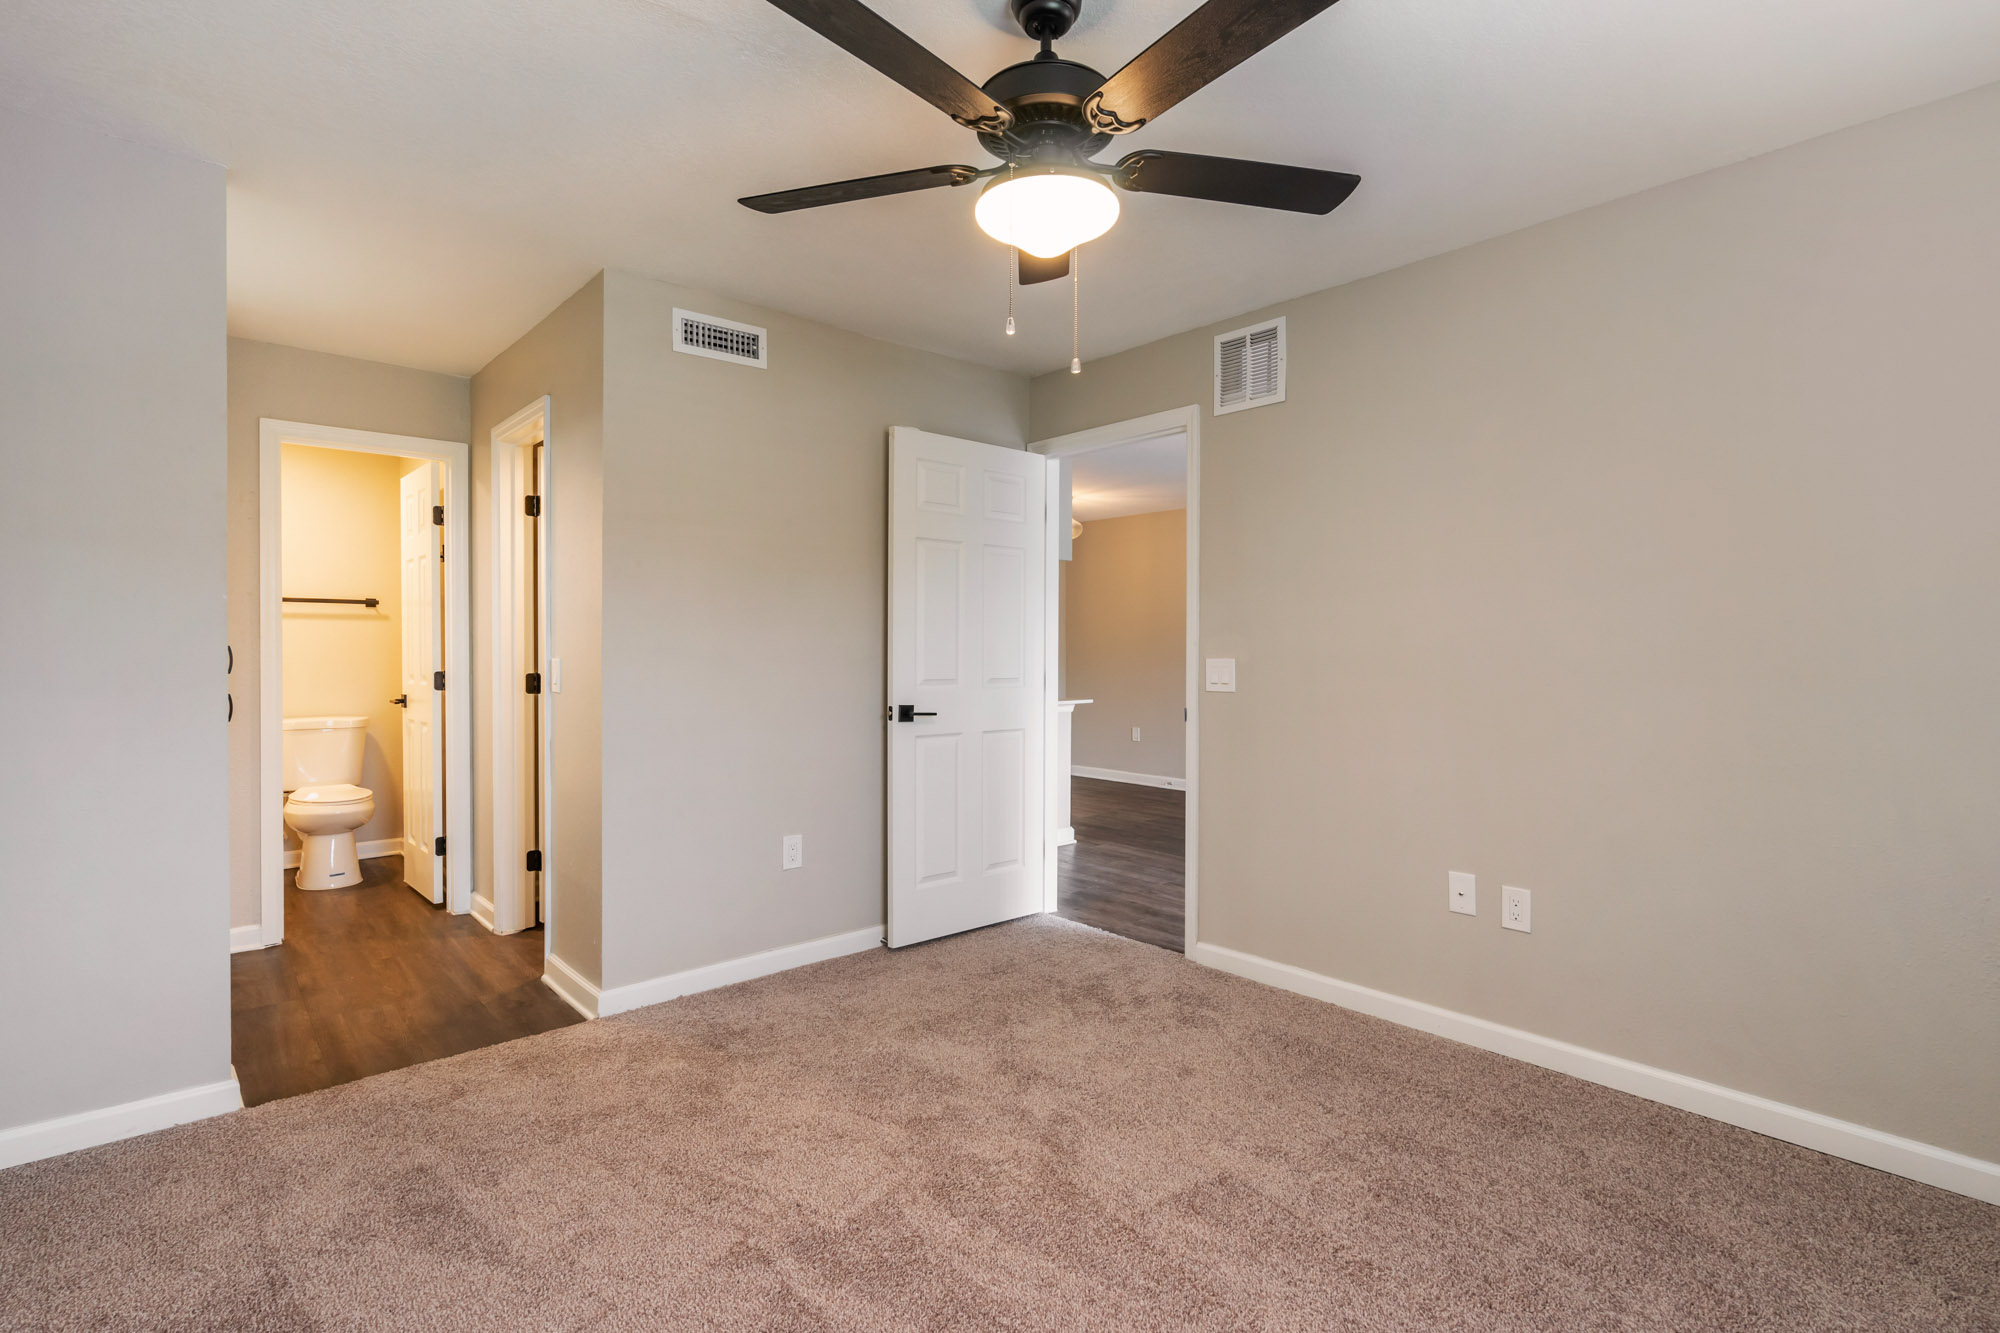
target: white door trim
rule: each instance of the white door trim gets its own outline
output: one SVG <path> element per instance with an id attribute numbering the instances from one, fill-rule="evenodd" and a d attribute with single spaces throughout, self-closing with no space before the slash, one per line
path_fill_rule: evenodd
<path id="1" fill-rule="evenodd" d="M 1185 751 L 1186 792 L 1184 949 L 1191 955 L 1199 939 L 1198 910 L 1200 655 L 1199 619 L 1201 407 L 1191 405 L 1031 443 L 1028 448 L 1051 459 L 1050 503 L 1055 503 L 1059 487 L 1058 460 L 1113 447 L 1184 432 L 1187 450 L 1185 691 L 1187 712 Z M 1050 631 L 1046 636 L 1046 674 L 1050 713 L 1054 711 L 1058 664 L 1057 598 L 1054 591 L 1059 574 L 1056 552 L 1059 541 L 1058 522 L 1049 522 Z M 1048 749 L 1050 766 L 1045 826 L 1054 827 L 1054 783 L 1070 776 L 1056 773 L 1054 745 Z M 1056 853 L 1052 842 L 1047 851 L 1047 911 L 1056 910 Z"/>
<path id="2" fill-rule="evenodd" d="M 491 667 L 486 703 L 492 739 L 491 770 L 493 810 L 488 841 L 494 898 L 475 904 L 475 915 L 496 932 L 513 933 L 534 925 L 532 882 L 525 868 L 525 853 L 534 846 L 542 849 L 542 919 L 552 919 L 556 875 L 553 842 L 552 715 L 555 710 L 554 680 L 547 663 L 550 619 L 548 575 L 552 560 L 553 503 L 550 495 L 551 399 L 542 395 L 494 426 L 489 438 L 490 496 L 486 525 L 492 573 L 488 627 Z M 521 774 L 526 762 L 521 720 L 524 677 L 531 671 L 544 672 L 540 729 L 541 828 L 524 828 Z M 530 662 L 523 648 L 518 610 L 524 602 L 527 553 L 523 539 L 522 499 L 529 493 L 542 496 L 539 536 L 541 547 L 536 604 L 539 609 L 541 660 Z M 529 477 L 522 453 L 538 439 L 543 445 L 540 475 Z"/>
<path id="3" fill-rule="evenodd" d="M 282 942 L 284 859 L 282 814 L 281 445 L 287 444 L 434 460 L 445 464 L 445 665 L 447 908 L 456 914 L 469 911 L 473 873 L 471 728 L 470 579 L 470 489 L 469 444 L 264 418 L 260 420 L 259 467 L 259 622 L 260 668 L 259 749 L 261 928 L 265 947 Z"/>

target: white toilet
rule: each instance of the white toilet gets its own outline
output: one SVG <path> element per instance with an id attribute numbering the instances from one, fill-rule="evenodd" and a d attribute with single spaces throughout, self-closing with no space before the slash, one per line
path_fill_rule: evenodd
<path id="1" fill-rule="evenodd" d="M 345 887 L 362 883 L 353 832 L 371 819 L 375 809 L 372 791 L 357 784 L 361 775 L 367 718 L 359 716 L 285 718 L 283 722 L 284 821 L 300 838 L 302 846 L 297 882 L 300 889 L 317 890 Z"/>

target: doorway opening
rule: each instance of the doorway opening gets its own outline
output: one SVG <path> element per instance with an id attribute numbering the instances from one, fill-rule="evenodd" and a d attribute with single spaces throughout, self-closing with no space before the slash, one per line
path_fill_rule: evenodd
<path id="1" fill-rule="evenodd" d="M 467 444 L 265 420 L 260 451 L 261 828 L 262 948 L 232 955 L 232 1055 L 247 1104 L 299 1093 L 577 1021 L 542 984 L 543 950 L 538 938 L 500 939 L 470 915 L 475 857 L 471 831 L 469 471 Z"/>
<path id="2" fill-rule="evenodd" d="M 1051 659 L 1047 675 L 1055 685 L 1050 854 L 1055 911 L 1071 919 L 1175 951 L 1184 951 L 1197 939 L 1195 860 L 1198 713 L 1199 409 L 1190 407 L 1054 439 L 1032 446 L 1052 460 Z"/>

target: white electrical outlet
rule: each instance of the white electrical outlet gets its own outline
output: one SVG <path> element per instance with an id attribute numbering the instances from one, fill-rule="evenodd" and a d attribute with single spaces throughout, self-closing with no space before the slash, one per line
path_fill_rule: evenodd
<path id="1" fill-rule="evenodd" d="M 1531 932 L 1531 903 L 1530 890 L 1503 885 L 1501 923 L 1504 928 L 1525 932 Z"/>
<path id="2" fill-rule="evenodd" d="M 1448 907 L 1451 912 L 1476 916 L 1476 878 L 1472 873 L 1458 872 L 1448 872 Z"/>
<path id="3" fill-rule="evenodd" d="M 803 834 L 785 835 L 783 842 L 783 854 L 782 869 L 787 870 L 801 868 L 803 864 Z"/>
<path id="4" fill-rule="evenodd" d="M 1141 739 L 1141 728 L 1135 726 L 1132 730 L 1132 740 L 1138 743 Z"/>

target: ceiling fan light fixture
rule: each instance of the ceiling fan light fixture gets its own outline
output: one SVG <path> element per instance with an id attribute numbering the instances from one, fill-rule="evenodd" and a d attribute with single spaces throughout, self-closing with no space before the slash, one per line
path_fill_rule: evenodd
<path id="1" fill-rule="evenodd" d="M 1054 259 L 1106 233 L 1118 220 L 1120 207 L 1116 192 L 1097 174 L 1076 168 L 1045 166 L 1022 169 L 993 178 L 983 189 L 975 208 L 975 218 L 982 230 L 996 240 L 1043 259 Z"/>

